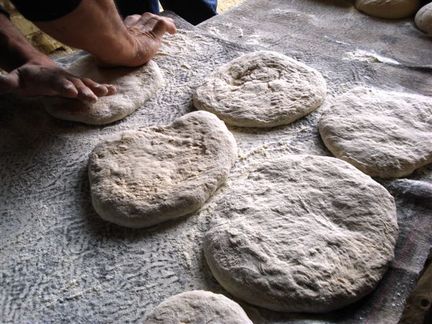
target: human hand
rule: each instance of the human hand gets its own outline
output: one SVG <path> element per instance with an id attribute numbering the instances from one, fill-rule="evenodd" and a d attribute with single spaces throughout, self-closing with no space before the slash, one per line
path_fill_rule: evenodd
<path id="1" fill-rule="evenodd" d="M 133 56 L 122 62 L 117 62 L 118 65 L 129 66 L 131 67 L 144 65 L 146 63 L 155 56 L 161 45 L 162 38 L 165 33 L 174 34 L 176 33 L 176 28 L 172 19 L 148 13 L 144 13 L 143 15 L 134 15 L 126 17 L 124 23 L 128 31 L 134 48 L 133 52 L 134 52 Z M 107 62 L 106 65 L 114 65 L 111 63 Z M 105 62 L 101 62 L 103 66 Z"/>
<path id="2" fill-rule="evenodd" d="M 116 90 L 114 86 L 106 84 L 99 84 L 88 78 L 82 78 L 74 76 L 58 66 L 52 61 L 48 59 L 35 62 L 29 62 L 21 66 L 5 75 L 0 75 L 0 94 L 7 93 L 12 93 L 24 96 L 56 96 L 77 99 L 83 101 L 95 102 L 100 97 L 114 94 Z"/>

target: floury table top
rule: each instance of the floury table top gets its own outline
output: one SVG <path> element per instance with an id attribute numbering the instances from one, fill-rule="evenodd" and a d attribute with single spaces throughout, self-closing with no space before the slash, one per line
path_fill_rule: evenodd
<path id="1" fill-rule="evenodd" d="M 16 99 L 2 99 L 0 113 L 0 213 L 0 312 L 3 322 L 89 322 L 96 323 L 141 321 L 155 306 L 168 297 L 187 290 L 202 289 L 225 293 L 212 276 L 202 256 L 202 237 L 210 225 L 211 215 L 204 209 L 190 217 L 147 230 L 133 230 L 112 225 L 101 220 L 91 206 L 87 173 L 88 155 L 96 144 L 118 132 L 153 125 L 167 124 L 193 109 L 191 99 L 193 90 L 216 67 L 244 53 L 259 49 L 270 49 L 284 53 L 318 69 L 326 77 L 329 87 L 329 97 L 324 106 L 329 104 L 334 96 L 360 83 L 432 95 L 432 79 L 427 65 L 431 64 L 432 43 L 415 30 L 410 21 L 388 23 L 361 15 L 343 1 L 332 2 L 318 1 L 255 0 L 246 2 L 242 7 L 215 18 L 196 28 L 183 24 L 176 36 L 169 37 L 155 60 L 164 72 L 168 86 L 135 113 L 122 121 L 105 127 L 93 127 L 56 120 L 49 116 L 34 101 L 22 106 Z M 432 240 L 432 166 L 418 171 L 407 179 L 381 181 L 396 197 L 400 230 L 395 261 L 375 292 L 357 303 L 337 312 L 324 315 L 307 315 L 281 314 L 243 305 L 255 323 L 355 323 L 398 322 L 407 298 L 426 259 Z M 240 160 L 233 170 L 230 181 L 241 175 L 245 162 L 264 156 L 271 159 L 288 153 L 330 155 L 321 142 L 317 129 L 321 108 L 292 125 L 267 130 L 231 128 L 240 148 Z M 66 65 L 74 61 L 80 53 L 59 60 Z"/>

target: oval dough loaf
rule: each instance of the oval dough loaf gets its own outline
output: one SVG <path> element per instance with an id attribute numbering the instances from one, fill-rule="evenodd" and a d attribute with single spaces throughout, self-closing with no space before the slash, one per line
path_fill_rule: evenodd
<path id="1" fill-rule="evenodd" d="M 237 150 L 235 140 L 224 124 L 214 115 L 207 112 L 194 112 L 181 117 L 168 126 L 162 127 L 155 127 L 122 133 L 116 139 L 99 144 L 92 152 L 89 163 L 89 173 L 92 201 L 95 210 L 103 219 L 123 226 L 137 228 L 150 226 L 189 214 L 199 209 L 214 192 L 226 179 L 237 157 Z"/>
<path id="2" fill-rule="evenodd" d="M 432 98 L 424 96 L 362 87 L 358 87 L 338 97 L 330 109 L 324 112 L 319 123 L 319 131 L 326 146 L 335 156 L 349 162 L 368 175 L 386 178 L 394 178 L 409 175 L 415 170 L 432 162 Z"/>
<path id="3" fill-rule="evenodd" d="M 204 240 L 205 256 L 211 270 L 217 280 L 228 292 L 249 303 L 276 311 L 291 312 L 327 312 L 354 302 L 372 291 L 384 274 L 393 256 L 398 230 L 394 198 L 382 186 L 344 161 L 329 157 L 305 155 L 293 155 L 271 161 L 253 164 L 246 169 L 243 177 L 234 183 L 215 205 L 213 213 L 217 220 L 215 225 L 206 233 Z"/>
<path id="4" fill-rule="evenodd" d="M 271 127 L 288 124 L 304 116 L 318 108 L 323 102 L 326 96 L 326 82 L 319 72 L 295 60 L 275 52 L 261 51 L 244 55 L 222 66 L 208 78 L 202 86 L 198 87 L 194 96 L 194 104 L 196 108 L 212 112 L 230 125 L 242 127 Z"/>
<path id="5" fill-rule="evenodd" d="M 151 314 L 145 320 L 144 324 L 180 324 L 184 323 L 193 324 L 202 324 L 206 323 L 219 324 L 253 324 L 241 307 L 237 303 L 222 295 L 206 291 L 190 291 L 170 297 L 155 308 Z"/>
<path id="6" fill-rule="evenodd" d="M 95 103 L 86 103 L 75 99 L 57 98 L 44 98 L 43 102 L 48 113 L 59 119 L 79 122 L 92 125 L 102 125 L 109 124 L 122 119 L 136 111 L 164 85 L 164 81 L 162 73 L 156 63 L 152 61 L 141 67 L 137 68 L 99 68 L 92 56 L 86 56 L 73 64 L 68 70 L 72 74 L 77 76 L 89 78 L 97 82 L 116 85 L 117 91 L 114 95 L 102 97 Z"/>
<path id="7" fill-rule="evenodd" d="M 429 3 L 421 8 L 417 13 L 415 17 L 415 22 L 418 28 L 424 32 L 430 35 L 432 35 L 432 3 Z"/>
<path id="8" fill-rule="evenodd" d="M 393 19 L 399 19 L 408 17 L 414 15 L 419 6 L 420 2 L 419 0 L 356 0 L 355 5 L 358 10 L 363 12 L 371 16 L 382 18 Z"/>

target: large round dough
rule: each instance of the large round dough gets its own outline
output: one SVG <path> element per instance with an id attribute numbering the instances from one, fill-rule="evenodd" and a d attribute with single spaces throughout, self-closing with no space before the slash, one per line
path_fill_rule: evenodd
<path id="1" fill-rule="evenodd" d="M 432 3 L 429 3 L 421 8 L 417 13 L 415 17 L 415 22 L 418 28 L 424 32 L 428 34 L 432 35 Z"/>
<path id="2" fill-rule="evenodd" d="M 196 108 L 213 112 L 220 118 L 231 125 L 242 127 L 271 127 L 288 124 L 304 116 L 318 108 L 326 98 L 326 82 L 319 72 L 295 60 L 275 52 L 261 51 L 244 55 L 222 66 L 207 79 L 202 86 L 198 87 L 194 96 L 194 104 Z"/>
<path id="3" fill-rule="evenodd" d="M 319 131 L 326 146 L 335 156 L 349 162 L 364 172 L 370 175 L 385 178 L 392 178 L 405 176 L 410 174 L 415 170 L 432 162 L 432 98 L 424 96 L 362 87 L 358 87 L 337 98 L 331 108 L 323 114 L 319 123 Z"/>
<path id="4" fill-rule="evenodd" d="M 101 143 L 94 149 L 90 157 L 89 168 L 92 202 L 97 213 L 106 220 L 123 226 L 135 228 L 146 227 L 189 214 L 199 209 L 214 192 L 226 179 L 237 157 L 237 150 L 235 140 L 222 121 L 209 112 L 194 112 L 181 117 L 168 126 L 162 127 L 155 127 L 122 133 L 112 140 Z"/>
<path id="5" fill-rule="evenodd" d="M 206 233 L 204 241 L 205 257 L 214 276 L 225 289 L 235 296 L 249 303 L 276 311 L 293 312 L 327 312 L 354 302 L 372 291 L 385 272 L 388 264 L 392 260 L 398 231 L 394 199 L 382 186 L 344 161 L 328 157 L 305 155 L 292 155 L 272 161 L 257 163 L 244 172 L 244 177 L 236 181 L 216 205 L 213 215 L 220 217 L 215 226 Z"/>
<path id="6" fill-rule="evenodd" d="M 355 5 L 357 9 L 371 16 L 382 18 L 393 19 L 399 19 L 408 17 L 414 15 L 420 4 L 420 0 L 356 0 Z"/>
<path id="7" fill-rule="evenodd" d="M 164 301 L 154 309 L 150 315 L 146 319 L 144 324 L 202 324 L 206 323 L 217 324 L 253 324 L 241 307 L 237 303 L 222 295 L 206 291 L 189 291 L 171 297 Z"/>
<path id="8" fill-rule="evenodd" d="M 139 108 L 149 99 L 164 85 L 164 81 L 162 73 L 156 63 L 152 61 L 141 67 L 137 68 L 99 68 L 92 56 L 86 56 L 73 64 L 68 70 L 72 74 L 77 76 L 86 77 L 100 83 L 106 83 L 115 85 L 117 89 L 117 93 L 113 95 L 99 98 L 96 103 L 86 103 L 75 99 L 55 98 L 44 98 L 43 102 L 48 113 L 59 119 L 81 122 L 86 124 L 95 125 L 102 125 L 111 123 L 122 119 L 131 114 Z"/>

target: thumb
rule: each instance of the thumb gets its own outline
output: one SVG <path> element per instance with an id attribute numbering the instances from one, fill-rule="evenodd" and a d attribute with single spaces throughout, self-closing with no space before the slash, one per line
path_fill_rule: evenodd
<path id="1" fill-rule="evenodd" d="M 18 74 L 14 72 L 12 72 L 6 75 L 0 75 L 0 94 L 3 94 L 13 92 L 17 89 L 19 88 L 19 81 Z"/>

